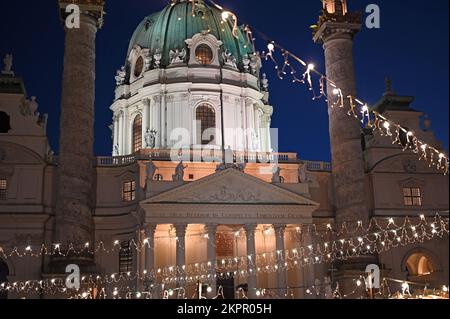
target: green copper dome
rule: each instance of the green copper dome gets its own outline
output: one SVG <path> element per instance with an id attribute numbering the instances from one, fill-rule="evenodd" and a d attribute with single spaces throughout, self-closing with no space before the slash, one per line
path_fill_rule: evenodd
<path id="1" fill-rule="evenodd" d="M 219 40 L 223 42 L 222 51 L 228 50 L 237 60 L 240 64 L 244 55 L 254 53 L 253 45 L 249 41 L 247 35 L 239 28 L 237 38 L 233 36 L 233 21 L 224 22 L 222 19 L 222 11 L 215 7 L 207 5 L 202 1 L 196 1 L 195 12 L 193 16 L 192 3 L 181 0 L 173 3 L 160 12 L 149 15 L 141 22 L 134 33 L 130 43 L 128 55 L 136 44 L 143 48 L 148 48 L 153 53 L 157 50 L 161 51 L 163 55 L 161 62 L 163 66 L 169 65 L 169 52 L 172 50 L 187 48 L 185 40 L 191 38 L 196 34 L 206 31 L 213 35 Z"/>

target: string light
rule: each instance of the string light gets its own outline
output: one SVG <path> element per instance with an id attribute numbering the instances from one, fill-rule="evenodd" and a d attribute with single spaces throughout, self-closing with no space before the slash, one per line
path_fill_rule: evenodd
<path id="1" fill-rule="evenodd" d="M 201 279 L 214 281 L 218 278 L 247 278 L 249 274 L 272 273 L 337 260 L 345 260 L 349 258 L 377 252 L 384 252 L 396 247 L 431 240 L 435 237 L 441 237 L 448 233 L 448 221 L 436 216 L 433 223 L 429 225 L 422 219 L 418 224 L 412 225 L 409 219 L 405 219 L 404 224 L 395 229 L 391 227 L 398 227 L 390 219 L 385 229 L 377 222 L 370 225 L 374 232 L 358 237 L 363 238 L 363 242 L 356 243 L 352 238 L 342 239 L 325 244 L 318 244 L 315 251 L 308 247 L 308 253 L 303 246 L 293 250 L 291 255 L 288 250 L 283 253 L 284 262 L 280 264 L 277 257 L 283 251 L 279 250 L 273 253 L 265 253 L 261 256 L 257 254 L 250 263 L 255 270 L 251 272 L 247 271 L 250 259 L 243 257 L 238 257 L 227 259 L 222 259 L 222 267 L 218 267 L 219 261 L 210 261 L 206 263 L 197 263 L 193 266 L 184 264 L 181 271 L 178 267 L 160 268 L 156 271 L 152 270 L 145 271 L 141 274 L 129 272 L 125 274 L 113 274 L 103 277 L 83 276 L 82 283 L 90 285 L 94 284 L 99 285 L 115 284 L 124 281 L 130 281 L 141 280 L 162 283 L 153 287 L 179 282 L 181 279 L 185 284 Z M 2 290 L 12 290 L 23 293 L 33 291 L 50 291 L 50 293 L 64 289 L 64 280 L 52 279 L 48 281 L 38 281 L 16 282 L 12 284 L 6 283 L 0 284 Z M 217 268 L 223 270 L 211 277 L 206 275 Z M 245 270 L 235 271 L 236 267 L 244 267 Z M 400 233 L 402 237 L 397 237 L 396 233 Z M 434 230 L 430 233 L 430 228 Z M 343 230 L 347 229 L 343 226 Z"/>
<path id="2" fill-rule="evenodd" d="M 336 84 L 314 68 L 311 68 L 312 64 L 305 63 L 304 60 L 275 43 L 260 32 L 258 32 L 262 37 L 268 41 L 268 53 L 263 55 L 266 61 L 270 60 L 274 63 L 279 79 L 285 78 L 280 75 L 279 65 L 275 57 L 275 51 L 278 47 L 284 59 L 284 65 L 289 65 L 294 84 L 296 82 L 303 84 L 307 82 L 309 91 L 314 91 L 311 74 L 313 73 L 319 76 L 320 96 L 314 95 L 313 100 L 319 99 L 326 96 L 325 91 L 325 82 L 331 86 L 333 95 L 336 96 L 336 100 L 331 103 L 331 108 L 339 107 L 344 108 L 346 99 L 348 100 L 350 107 L 346 115 L 357 118 L 362 124 L 366 124 L 368 128 L 372 129 L 374 132 L 379 131 L 382 136 L 387 136 L 394 139 L 392 132 L 390 131 L 391 125 L 405 131 L 407 138 L 406 145 L 402 145 L 401 140 L 394 140 L 394 144 L 397 143 L 403 146 L 403 152 L 412 149 L 414 154 L 419 154 L 418 146 L 420 143 L 422 152 L 419 156 L 420 160 L 428 161 L 430 167 L 434 167 L 446 175 L 449 173 L 449 158 L 445 153 L 430 146 L 422 141 L 412 132 L 406 132 L 401 125 L 386 118 L 377 112 L 369 109 L 368 104 L 363 102 L 359 99 L 352 95 L 344 97 L 341 89 Z M 294 76 L 297 72 L 292 64 L 291 59 L 298 62 L 305 70 L 303 80 L 298 79 Z M 359 114 L 356 110 L 357 106 L 355 102 L 361 107 Z M 386 132 L 384 133 L 380 126 L 381 121 Z"/>

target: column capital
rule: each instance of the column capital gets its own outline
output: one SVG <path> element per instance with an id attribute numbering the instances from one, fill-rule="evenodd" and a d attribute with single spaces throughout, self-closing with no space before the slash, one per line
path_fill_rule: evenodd
<path id="1" fill-rule="evenodd" d="M 104 8 L 105 0 L 59 0 L 59 5 L 61 17 L 62 20 L 65 20 L 70 13 L 66 12 L 67 6 L 71 5 L 75 5 L 79 6 L 81 15 L 92 19 L 97 23 L 97 28 L 101 28 L 103 26 Z"/>
<path id="2" fill-rule="evenodd" d="M 154 235 L 156 231 L 157 227 L 157 225 L 155 224 L 148 224 L 144 225 L 144 231 L 147 237 L 150 237 Z"/>
<path id="3" fill-rule="evenodd" d="M 186 223 L 182 224 L 173 224 L 174 229 L 175 227 L 177 237 L 184 237 L 187 231 L 188 224 L 184 224 Z"/>
<path id="4" fill-rule="evenodd" d="M 210 223 L 209 224 L 205 224 L 204 226 L 204 230 L 209 234 L 215 234 L 217 230 L 218 226 L 218 224 L 214 224 Z"/>
<path id="5" fill-rule="evenodd" d="M 246 232 L 247 233 L 251 232 L 255 232 L 256 229 L 258 225 L 256 224 L 245 224 L 243 227 Z"/>
<path id="6" fill-rule="evenodd" d="M 283 237 L 285 232 L 286 226 L 285 224 L 274 224 L 273 227 L 275 231 L 275 234 L 280 237 Z"/>
<path id="7" fill-rule="evenodd" d="M 150 106 L 151 102 L 151 98 L 145 98 L 142 100 L 142 104 L 146 107 Z"/>
<path id="8" fill-rule="evenodd" d="M 273 224 L 273 228 L 276 230 L 283 230 L 283 232 L 286 228 L 286 224 Z"/>

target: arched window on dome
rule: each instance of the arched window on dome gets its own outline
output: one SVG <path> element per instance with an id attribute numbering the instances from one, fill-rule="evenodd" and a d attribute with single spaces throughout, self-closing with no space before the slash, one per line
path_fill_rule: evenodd
<path id="1" fill-rule="evenodd" d="M 141 115 L 137 115 L 134 120 L 133 124 L 132 137 L 132 148 L 134 154 L 142 149 L 142 117 Z"/>
<path id="2" fill-rule="evenodd" d="M 197 107 L 196 111 L 197 135 L 197 144 L 203 145 L 207 145 L 215 140 L 216 117 L 214 109 L 210 105 L 206 104 L 202 104 Z"/>
<path id="3" fill-rule="evenodd" d="M 199 44 L 195 50 L 195 55 L 197 60 L 200 64 L 207 65 L 211 64 L 213 59 L 213 52 L 209 45 L 203 44 Z"/>

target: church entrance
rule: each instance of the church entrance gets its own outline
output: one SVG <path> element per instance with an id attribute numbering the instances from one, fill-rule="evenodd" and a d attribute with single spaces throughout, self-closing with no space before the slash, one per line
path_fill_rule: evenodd
<path id="1" fill-rule="evenodd" d="M 226 278 L 218 278 L 217 283 L 217 287 L 222 287 L 223 295 L 225 299 L 231 299 L 231 300 L 235 299 L 235 280 L 233 276 Z"/>
<path id="2" fill-rule="evenodd" d="M 9 275 L 9 271 L 8 267 L 5 262 L 3 262 L 0 258 L 0 284 L 3 283 L 7 282 L 7 276 Z M 7 292 L 5 291 L 1 291 L 0 289 L 0 300 L 5 299 L 7 299 Z"/>
<path id="3" fill-rule="evenodd" d="M 235 255 L 236 250 L 236 238 L 232 235 L 233 227 L 223 225 L 219 227 L 219 231 L 216 235 L 216 252 L 218 260 L 224 259 L 231 258 Z M 234 299 L 235 297 L 236 286 L 235 279 L 231 272 L 229 276 L 223 277 L 218 276 L 217 281 L 217 288 L 222 288 L 223 295 L 225 299 Z M 219 269 L 218 270 L 219 273 L 223 273 L 223 270 Z"/>

